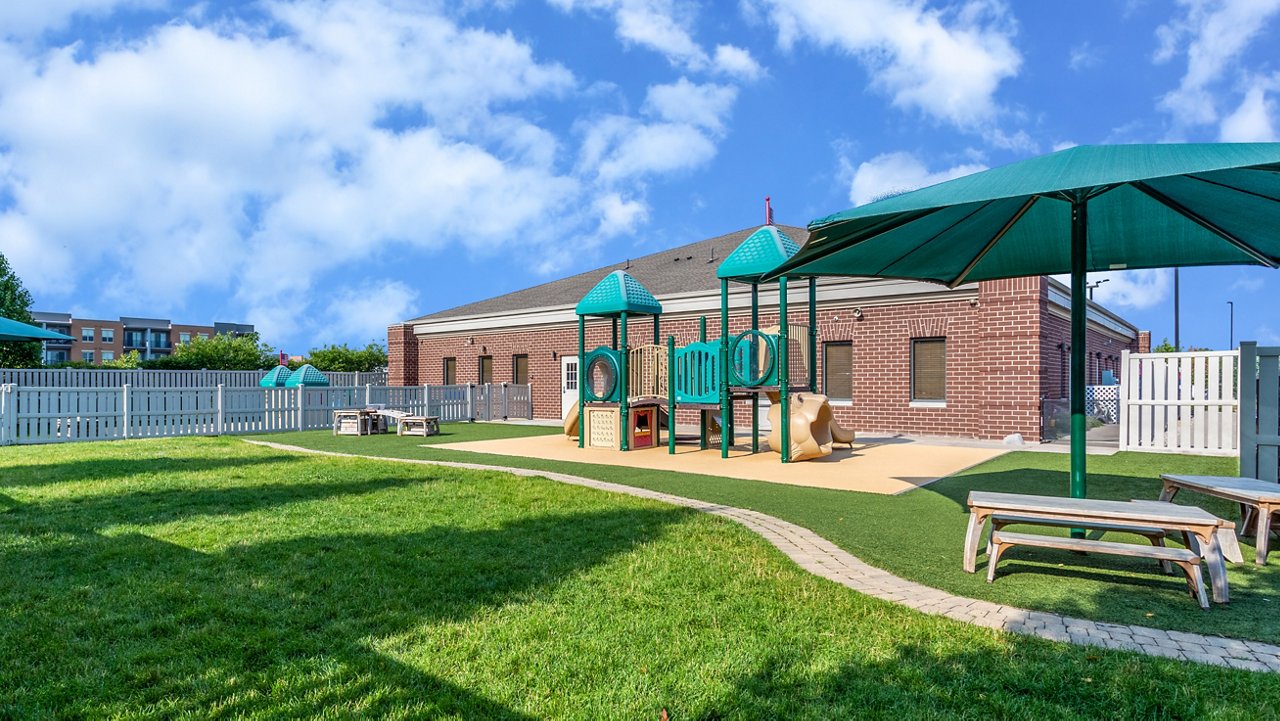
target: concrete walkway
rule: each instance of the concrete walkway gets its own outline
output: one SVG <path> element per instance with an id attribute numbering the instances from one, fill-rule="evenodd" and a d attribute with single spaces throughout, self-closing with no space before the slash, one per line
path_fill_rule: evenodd
<path id="1" fill-rule="evenodd" d="M 890 573 L 870 566 L 810 530 L 758 512 L 643 489 L 564 474 L 520 468 L 467 463 L 381 457 L 323 451 L 277 443 L 249 440 L 245 442 L 281 450 L 332 456 L 502 472 L 525 477 L 539 477 L 570 484 L 664 502 L 731 519 L 765 538 L 803 569 L 867 595 L 897 603 L 923 612 L 998 630 L 1077 644 L 1124 650 L 1246 670 L 1280 673 L 1280 646 L 1260 642 L 1118 624 L 1102 623 L 1045 612 L 1030 611 L 958 596 L 897 577 Z"/>

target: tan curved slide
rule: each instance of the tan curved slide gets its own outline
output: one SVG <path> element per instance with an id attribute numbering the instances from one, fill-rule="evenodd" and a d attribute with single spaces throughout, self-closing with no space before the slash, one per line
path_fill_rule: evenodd
<path id="1" fill-rule="evenodd" d="M 579 406 L 578 402 L 574 402 L 564 420 L 564 432 L 566 436 L 576 439 L 579 434 L 578 430 L 579 418 Z"/>
<path id="2" fill-rule="evenodd" d="M 854 431 L 840 426 L 835 422 L 827 396 L 805 392 L 796 394 L 790 397 L 791 412 L 789 420 L 790 442 L 790 460 L 795 461 L 809 460 L 824 457 L 831 454 L 834 443 L 852 444 L 855 438 Z M 781 448 L 781 407 L 779 395 L 775 392 L 767 394 L 771 403 L 768 416 L 770 427 L 768 442 L 771 449 L 779 453 Z"/>

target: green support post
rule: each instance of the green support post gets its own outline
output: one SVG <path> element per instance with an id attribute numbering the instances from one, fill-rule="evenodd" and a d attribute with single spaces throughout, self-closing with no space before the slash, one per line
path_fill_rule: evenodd
<path id="1" fill-rule="evenodd" d="M 729 390 L 729 375 L 728 296 L 728 279 L 721 279 L 720 329 L 721 333 L 720 352 L 720 370 L 719 374 L 721 407 L 721 458 L 728 458 L 730 445 L 732 408 Z"/>
<path id="2" fill-rule="evenodd" d="M 787 278 L 784 276 L 779 279 L 779 312 L 778 371 L 781 427 L 780 432 L 781 449 L 779 449 L 782 463 L 789 463 L 791 454 L 790 443 L 789 384 L 789 369 L 787 309 L 787 295 L 788 289 Z"/>
<path id="3" fill-rule="evenodd" d="M 611 348 L 617 351 L 619 343 L 619 337 L 618 320 L 616 317 L 611 319 L 612 337 Z"/>
<path id="4" fill-rule="evenodd" d="M 707 341 L 707 321 L 706 316 L 700 316 L 699 321 L 699 342 L 704 343 Z"/>
<path id="5" fill-rule="evenodd" d="M 752 393 L 752 439 L 751 446 L 753 454 L 759 452 L 759 405 L 760 401 L 759 393 Z M 751 282 L 751 330 L 759 330 L 759 322 L 758 283 Z M 758 362 L 757 344 L 759 339 L 753 336 L 750 350 L 751 354 L 750 364 L 754 364 Z"/>
<path id="6" fill-rule="evenodd" d="M 1072 202 L 1071 311 L 1071 358 L 1070 381 L 1071 435 L 1070 441 L 1071 461 L 1070 494 L 1073 498 L 1086 498 L 1086 451 L 1085 382 L 1087 303 L 1086 287 L 1087 267 L 1087 203 L 1083 197 L 1077 197 Z M 1071 529 L 1072 537 L 1084 537 L 1084 529 Z"/>
<path id="7" fill-rule="evenodd" d="M 674 336 L 668 336 L 667 342 L 668 360 L 668 440 L 669 454 L 675 455 L 676 451 L 676 412 L 677 408 L 676 395 L 676 367 L 675 344 Z"/>
<path id="8" fill-rule="evenodd" d="M 699 411 L 699 446 L 700 450 L 706 450 L 708 447 L 708 437 L 706 419 L 706 411 L 704 409 Z M 699 321 L 699 342 L 704 344 L 707 340 L 707 321 L 706 316 L 700 316 Z"/>
<path id="9" fill-rule="evenodd" d="M 817 332 L 818 326 L 816 318 L 816 277 L 810 277 L 808 285 L 808 318 L 809 328 L 808 347 L 809 355 L 808 362 L 809 390 L 813 393 L 818 393 L 817 378 Z"/>
<path id="10" fill-rule="evenodd" d="M 578 391 L 578 425 L 579 437 L 578 442 L 579 448 L 585 448 L 585 411 L 584 407 L 585 399 L 585 384 L 587 380 L 587 370 L 585 366 L 585 317 L 579 315 L 578 330 L 577 387 Z"/>
<path id="11" fill-rule="evenodd" d="M 660 316 L 655 315 L 653 318 L 653 345 L 661 345 L 660 326 Z"/>
<path id="12" fill-rule="evenodd" d="M 619 413 L 620 429 L 622 434 L 619 439 L 619 446 L 622 451 L 629 451 L 629 390 L 628 386 L 629 374 L 629 358 L 627 338 L 627 314 L 624 310 L 620 315 L 621 323 L 621 344 L 619 348 L 620 354 L 619 392 L 620 400 Z"/>

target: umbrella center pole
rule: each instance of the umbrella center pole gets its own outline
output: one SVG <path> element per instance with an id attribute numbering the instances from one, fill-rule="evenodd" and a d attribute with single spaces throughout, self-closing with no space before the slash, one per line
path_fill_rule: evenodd
<path id="1" fill-rule="evenodd" d="M 1087 299 L 1086 290 L 1087 268 L 1087 206 L 1084 197 L 1078 197 L 1072 201 L 1071 264 L 1071 345 L 1070 392 L 1071 425 L 1070 448 L 1071 453 L 1070 494 L 1074 499 L 1086 497 L 1086 452 L 1085 377 L 1087 318 Z M 1083 529 L 1072 529 L 1072 536 L 1083 536 Z"/>

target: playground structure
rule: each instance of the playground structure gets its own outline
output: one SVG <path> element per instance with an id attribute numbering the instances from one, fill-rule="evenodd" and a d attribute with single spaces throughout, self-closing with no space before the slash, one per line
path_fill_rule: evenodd
<path id="1" fill-rule="evenodd" d="M 699 340 L 678 348 L 672 335 L 661 345 L 661 304 L 634 278 L 621 269 L 608 274 L 578 303 L 579 396 L 565 420 L 565 434 L 578 440 L 579 447 L 606 448 L 624 451 L 658 446 L 662 427 L 667 427 L 668 453 L 676 453 L 675 417 L 678 409 L 698 411 L 699 447 L 706 450 L 717 435 L 722 457 L 727 458 L 735 440 L 735 402 L 751 402 L 751 452 L 759 452 L 761 396 L 770 400 L 768 446 L 780 455 L 783 463 L 828 456 L 834 443 L 852 444 L 854 433 L 837 425 L 826 397 L 817 393 L 816 279 L 808 282 L 808 324 L 787 324 L 787 278 L 778 279 L 779 325 L 760 329 L 759 279 L 799 250 L 795 242 L 773 225 L 765 225 L 743 241 L 719 266 L 716 273 L 721 282 L 720 339 L 707 340 L 706 317 L 699 318 Z M 737 335 L 729 335 L 729 282 L 751 285 L 750 327 Z M 586 350 L 586 318 L 605 317 L 612 321 L 611 343 Z M 629 347 L 628 320 L 641 315 L 653 318 L 653 343 Z"/>

